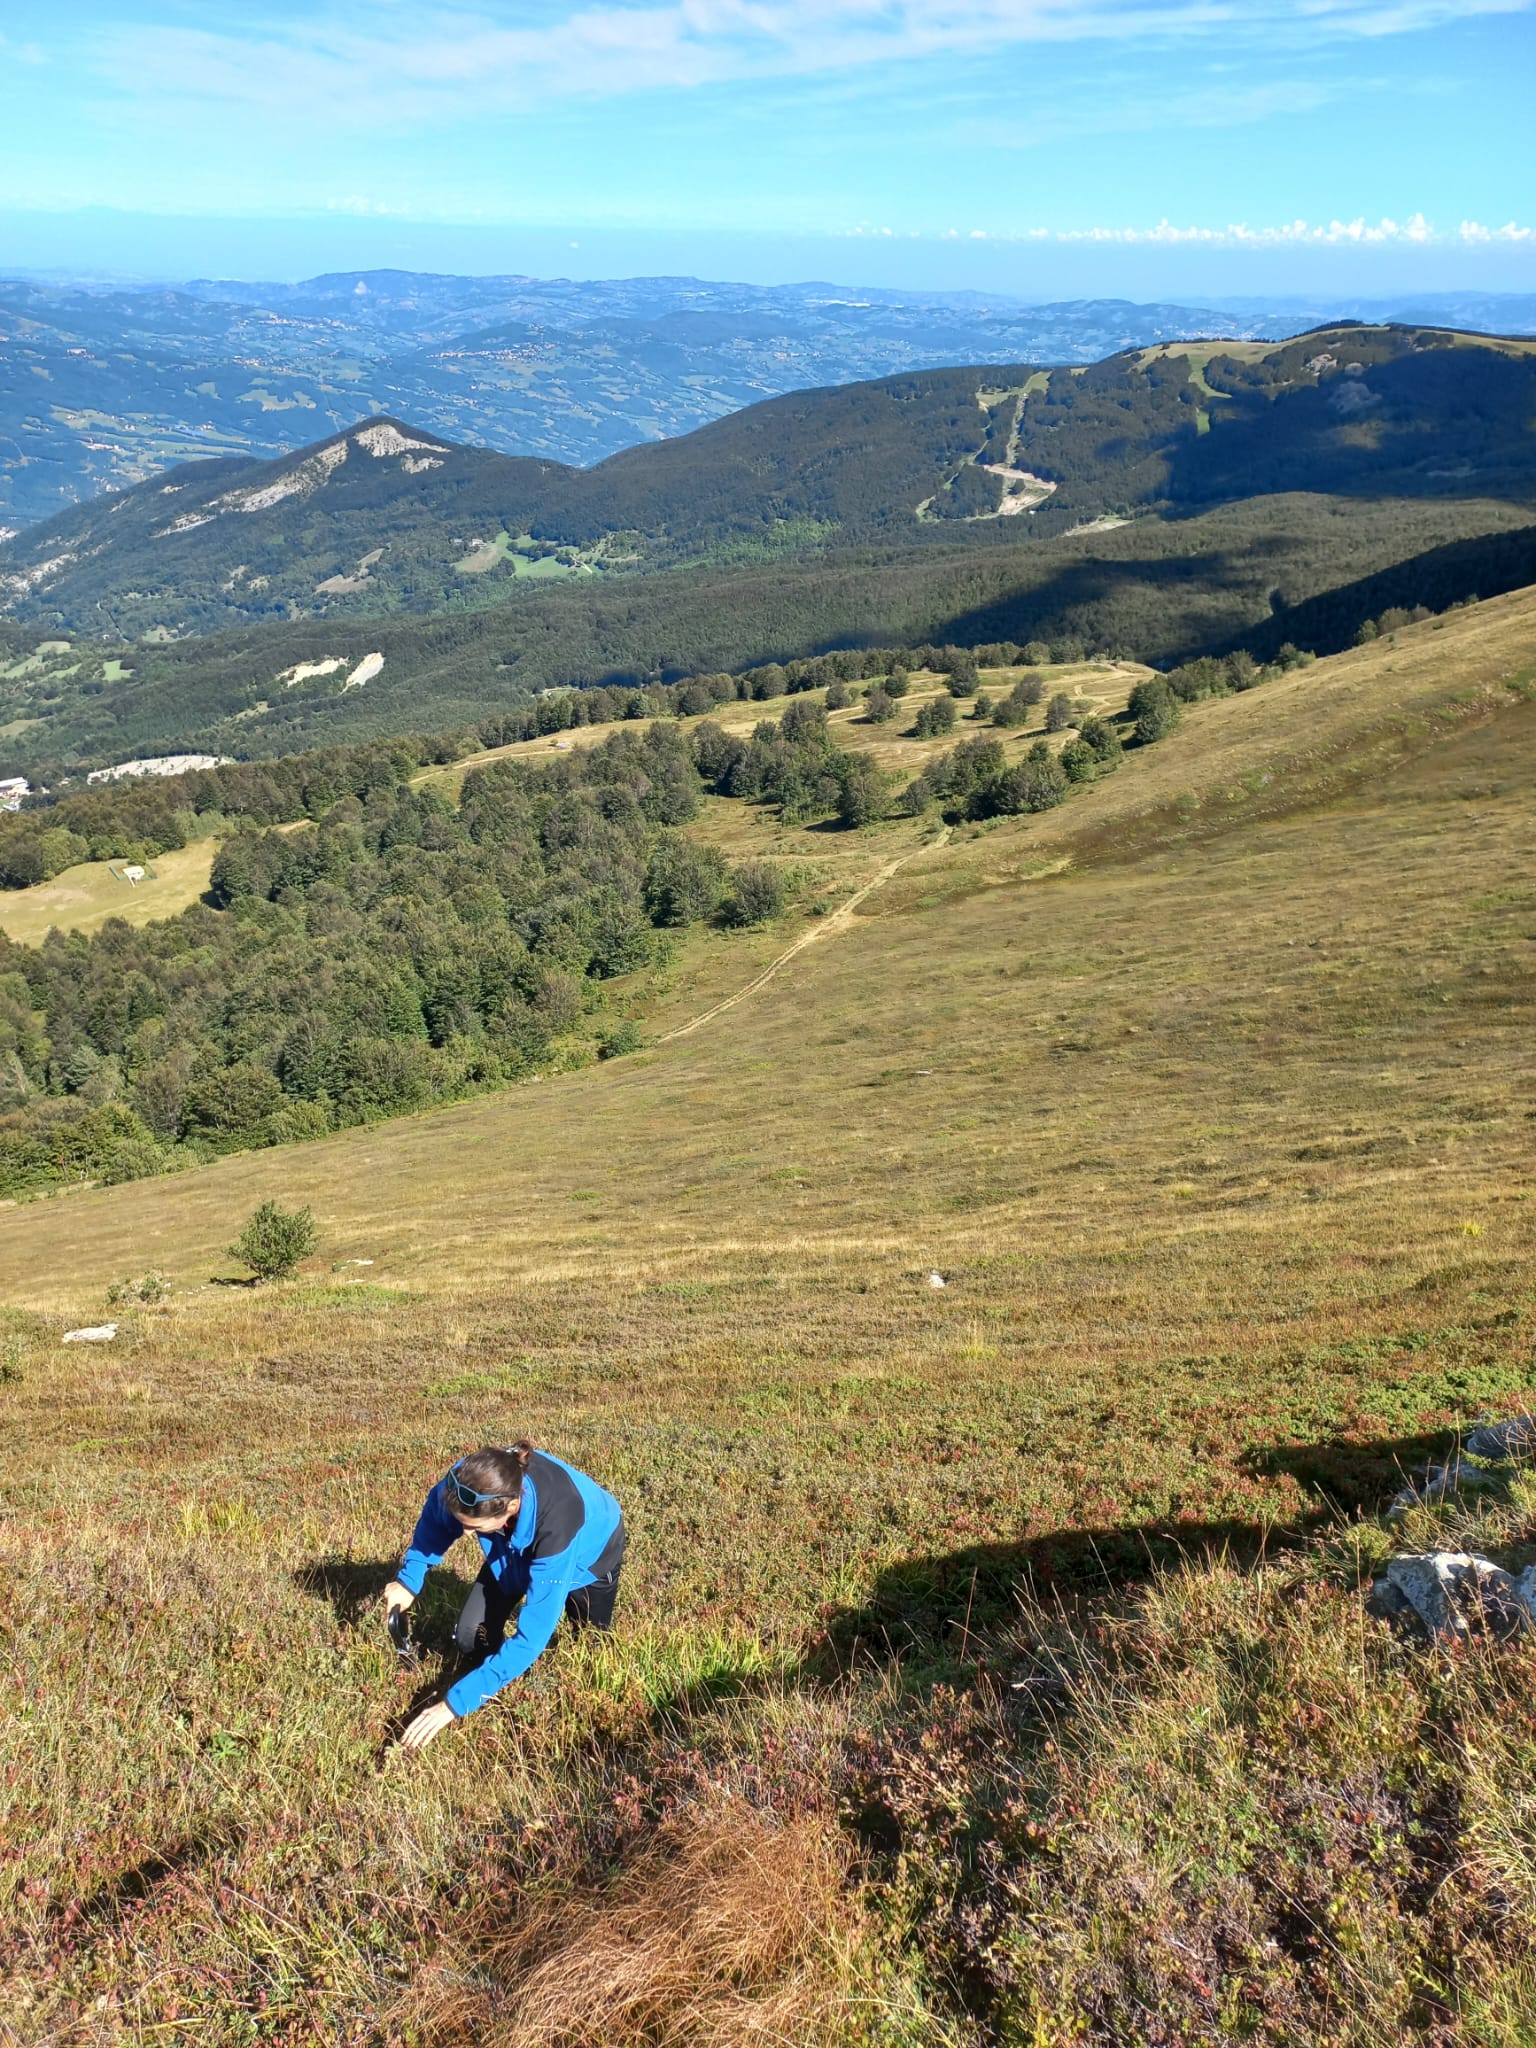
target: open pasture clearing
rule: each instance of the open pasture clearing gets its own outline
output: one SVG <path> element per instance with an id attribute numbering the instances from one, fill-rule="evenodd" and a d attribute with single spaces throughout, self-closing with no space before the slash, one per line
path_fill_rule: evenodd
<path id="1" fill-rule="evenodd" d="M 177 915 L 206 892 L 219 841 L 211 836 L 154 858 L 153 872 L 134 885 L 111 871 L 123 862 L 87 862 L 65 870 L 51 880 L 26 889 L 0 891 L 0 927 L 16 942 L 39 945 L 50 928 L 88 932 L 97 930 L 111 918 L 118 917 L 135 926 Z"/>
<path id="2" fill-rule="evenodd" d="M 656 2041 L 864 2041 L 1511 2042 L 1531 2030 L 1531 1653 L 1424 1657 L 1360 1620 L 1349 1576 L 1399 1466 L 1473 1414 L 1532 1396 L 1536 724 L 1530 596 L 1492 604 L 1190 713 L 1181 731 L 1059 811 L 922 850 L 850 926 L 709 1027 L 637 1057 L 375 1129 L 7 1212 L 0 1241 L 7 1709 L 0 1745 L 7 2017 L 22 2041 Z M 548 1686 L 494 1706 L 411 1765 L 380 1748 L 412 1691 L 367 1614 L 430 1480 L 459 1446 L 528 1430 L 616 1486 L 634 1531 L 617 1637 L 552 1653 Z M 241 1219 L 262 1197 L 313 1202 L 326 1240 L 313 1270 L 285 1289 L 207 1288 Z M 106 1284 L 153 1267 L 179 1289 L 86 1360 L 57 1336 L 100 1315 Z M 596 1932 L 629 1927 L 629 2004 L 589 2008 Z M 799 1933 L 751 1956 L 765 1866 L 800 1905 Z M 1327 1554 L 1283 1552 L 1330 1505 L 1369 1517 Z M 1229 1561 L 1149 1582 L 1178 1539 Z M 1501 1528 L 1517 1552 L 1536 1524 L 1516 1500 Z M 440 1593 L 422 1622 L 430 1649 L 451 1613 Z"/>

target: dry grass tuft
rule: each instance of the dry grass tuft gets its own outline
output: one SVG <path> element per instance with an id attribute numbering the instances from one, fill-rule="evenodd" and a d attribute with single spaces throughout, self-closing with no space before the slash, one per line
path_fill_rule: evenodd
<path id="1" fill-rule="evenodd" d="M 549 1889 L 507 1928 L 487 1928 L 478 1958 L 484 1990 L 431 1995 L 431 2037 L 445 2044 L 474 2041 L 478 2048 L 714 2048 L 850 2038 L 837 1958 L 847 1950 L 851 1911 L 844 1889 L 846 1856 L 826 1820 L 804 1817 L 779 1825 L 741 1810 L 667 1825 L 652 1847 L 603 1888 L 580 1897 Z"/>

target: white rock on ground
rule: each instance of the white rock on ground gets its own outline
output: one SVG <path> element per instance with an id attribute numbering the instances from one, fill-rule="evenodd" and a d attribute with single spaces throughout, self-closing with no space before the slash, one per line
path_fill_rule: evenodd
<path id="1" fill-rule="evenodd" d="M 947 1284 L 943 1276 L 935 1270 L 928 1275 L 927 1283 L 931 1289 L 939 1290 L 945 1288 Z"/>
<path id="2" fill-rule="evenodd" d="M 80 1342 L 103 1342 L 112 1341 L 117 1335 L 118 1327 L 116 1323 L 109 1323 L 99 1326 L 77 1328 L 65 1333 L 62 1339 L 63 1343 Z"/>
<path id="3" fill-rule="evenodd" d="M 1432 1637 L 1465 1638 L 1484 1626 L 1502 1637 L 1536 1625 L 1536 1566 L 1528 1567 L 1518 1578 L 1485 1559 L 1466 1552 L 1405 1553 L 1390 1560 L 1382 1578 L 1377 1580 L 1370 1591 L 1373 1607 L 1390 1618 L 1401 1618 L 1410 1610 Z"/>

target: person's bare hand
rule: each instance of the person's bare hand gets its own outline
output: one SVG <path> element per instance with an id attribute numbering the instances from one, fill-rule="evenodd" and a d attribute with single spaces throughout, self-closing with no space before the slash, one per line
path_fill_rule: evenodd
<path id="1" fill-rule="evenodd" d="M 400 1739 L 400 1747 L 413 1752 L 422 1749 L 458 1718 L 446 1703 L 440 1702 L 423 1709 L 407 1726 Z"/>
<path id="2" fill-rule="evenodd" d="M 404 1613 L 414 1604 L 416 1596 L 398 1580 L 393 1580 L 384 1588 L 383 1595 L 387 1620 L 392 1618 L 396 1612 Z"/>

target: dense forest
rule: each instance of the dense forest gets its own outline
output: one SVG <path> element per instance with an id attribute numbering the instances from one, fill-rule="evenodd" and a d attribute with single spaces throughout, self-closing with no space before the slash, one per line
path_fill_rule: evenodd
<path id="1" fill-rule="evenodd" d="M 1435 606 L 1536 580 L 1536 531 L 1525 508 L 1489 500 L 1342 499 L 1293 495 L 1251 501 L 1185 519 L 1151 519 L 1046 543 L 1014 540 L 1018 518 L 991 524 L 1007 543 L 984 549 L 852 549 L 810 559 L 601 581 L 589 578 L 519 594 L 491 611 L 341 627 L 310 621 L 130 648 L 9 634 L 14 657 L 0 665 L 0 769 L 52 784 L 67 770 L 188 747 L 247 758 L 485 722 L 559 685 L 635 687 L 847 648 L 1071 639 L 1163 666 L 1244 643 L 1247 635 L 1309 643 L 1292 619 L 1297 607 L 1336 591 L 1347 638 L 1357 621 L 1407 597 L 1349 596 L 1348 587 L 1432 555 Z M 383 665 L 365 687 L 346 688 L 349 669 L 376 651 Z"/>
<path id="2" fill-rule="evenodd" d="M 538 769 L 502 761 L 470 774 L 457 810 L 431 789 L 412 789 L 398 765 L 374 756 L 315 822 L 295 831 L 245 831 L 226 839 L 215 861 L 209 903 L 140 930 L 114 920 L 94 936 L 53 934 L 36 950 L 0 941 L 0 1066 L 11 1107 L 0 1120 L 0 1187 L 12 1195 L 73 1178 L 136 1178 L 231 1149 L 298 1138 L 500 1083 L 549 1064 L 584 1023 L 598 983 L 645 964 L 659 928 L 699 913 L 709 890 L 674 886 L 693 854 L 673 834 L 696 810 L 702 783 L 678 726 L 656 724 Z M 698 855 L 718 909 L 731 886 L 722 866 Z"/>
<path id="3" fill-rule="evenodd" d="M 53 932 L 35 949 L 0 938 L 0 1195 L 18 1196 L 73 1180 L 142 1178 L 235 1149 L 305 1138 L 639 1044 L 636 1021 L 604 1000 L 604 986 L 662 957 L 670 931 L 704 919 L 753 924 L 784 909 L 785 879 L 768 863 L 729 867 L 718 851 L 683 834 L 705 792 L 772 806 L 788 821 L 828 820 L 853 830 L 894 812 L 980 818 L 1046 809 L 1119 763 L 1124 736 L 1148 745 L 1174 729 L 1182 701 L 1258 680 L 1246 657 L 1139 688 L 1122 729 L 1059 700 L 1047 708 L 1047 730 L 1075 729 L 1059 749 L 1042 739 L 1011 764 L 994 734 L 979 729 L 899 791 L 868 754 L 842 751 L 829 736 L 827 706 L 848 700 L 850 657 L 688 681 L 659 706 L 648 691 L 607 709 L 634 714 L 634 724 L 554 761 L 501 757 L 469 769 L 458 806 L 413 779 L 423 760 L 452 760 L 495 731 L 211 769 L 172 780 L 97 788 L 4 821 L 0 842 L 9 875 L 105 845 L 149 855 L 218 819 L 225 829 L 204 903 L 138 930 L 114 919 L 93 935 Z M 977 689 L 977 659 L 968 649 L 887 650 L 867 689 L 867 718 L 900 701 L 909 663 L 929 662 L 949 676 L 948 707 L 971 699 L 971 725 L 1018 726 L 1045 692 L 1033 669 L 996 706 Z M 785 706 L 744 734 L 692 715 L 731 696 Z M 1043 661 L 1048 646 L 981 649 L 991 659 Z M 548 704 L 570 716 L 592 708 L 574 692 Z"/>

